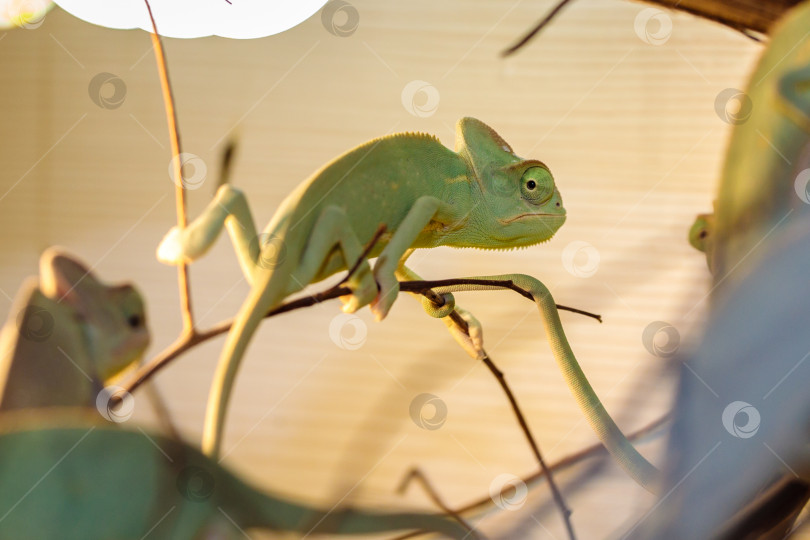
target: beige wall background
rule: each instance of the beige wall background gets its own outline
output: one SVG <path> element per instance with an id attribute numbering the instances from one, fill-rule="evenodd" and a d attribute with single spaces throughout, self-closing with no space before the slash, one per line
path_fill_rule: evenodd
<path id="1" fill-rule="evenodd" d="M 322 163 L 361 142 L 394 131 L 429 131 L 452 147 L 456 119 L 472 115 L 492 125 L 521 155 L 544 160 L 554 173 L 568 211 L 568 222 L 549 244 L 510 253 L 440 249 L 413 255 L 413 266 L 427 278 L 441 278 L 516 272 L 532 274 L 547 283 L 558 302 L 603 314 L 604 324 L 563 313 L 567 336 L 597 391 L 622 428 L 632 432 L 668 409 L 674 383 L 673 361 L 651 354 L 641 339 L 644 329 L 659 320 L 676 328 L 682 349 L 700 332 L 708 289 L 706 262 L 685 240 L 695 213 L 709 211 L 730 127 L 715 111 L 715 98 L 727 87 L 741 88 L 760 47 L 730 30 L 679 13 L 667 13 L 672 30 L 664 44 L 646 43 L 634 29 L 643 4 L 614 0 L 576 1 L 538 38 L 514 57 L 503 59 L 498 54 L 550 8 L 551 1 L 350 2 L 360 19 L 356 30 L 346 38 L 331 34 L 318 15 L 283 34 L 249 42 L 216 38 L 165 41 L 185 151 L 198 155 L 207 166 L 207 181 L 187 195 L 192 218 L 211 198 L 220 154 L 229 135 L 240 139 L 232 182 L 247 192 L 258 225 L 268 222 L 281 198 Z M 412 298 L 402 297 L 384 323 L 375 323 L 366 309 L 356 323 L 340 328 L 336 301 L 267 321 L 254 340 L 239 378 L 227 428 L 224 462 L 263 488 L 324 504 L 347 503 L 433 508 L 417 488 L 398 496 L 394 489 L 412 466 L 424 470 L 447 502 L 456 506 L 487 495 L 493 479 L 504 473 L 525 477 L 537 467 L 495 379 L 456 347 L 440 322 L 430 319 Z M 61 244 L 88 262 L 106 281 L 134 281 L 147 299 L 153 341 L 148 358 L 170 344 L 181 329 L 175 270 L 155 260 L 156 245 L 175 220 L 165 118 L 149 36 L 143 31 L 116 31 L 90 25 L 55 8 L 38 28 L 0 33 L 0 237 L 0 310 L 6 312 L 22 279 L 36 272 L 38 256 L 46 246 Z M 481 292 L 456 297 L 484 323 L 487 348 L 511 384 L 550 463 L 596 441 L 558 372 L 534 306 L 511 292 Z M 559 476 L 581 538 L 606 538 L 638 518 L 654 500 L 608 461 L 599 471 L 584 477 Z M 176 421 L 189 441 L 199 441 L 209 383 L 222 340 L 216 339 L 186 354 L 156 379 Z M 224 239 L 191 270 L 195 314 L 202 328 L 234 315 L 248 292 L 228 240 Z M 548 503 L 547 485 L 533 489 L 519 511 L 505 511 L 481 524 L 496 537 L 563 538 L 562 522 Z M 439 430 L 422 429 L 409 417 L 409 404 L 421 393 L 432 393 L 447 405 L 447 418 Z M 123 80 L 127 92 L 119 108 L 97 106 L 87 91 L 91 80 L 105 71 Z M 403 106 L 402 90 L 414 79 L 429 83 L 439 97 L 438 107 L 423 118 Z M 146 396 L 138 392 L 132 425 L 155 425 Z M 339 347 L 329 335 L 333 334 L 362 343 L 354 351 Z M 563 253 L 578 241 L 591 245 L 564 264 Z M 423 91 L 406 104 L 430 109 Z M 591 277 L 575 276 L 597 259 L 599 264 Z M 660 439 L 641 448 L 654 460 Z M 646 30 L 654 34 L 661 29 L 652 20 Z M 656 345 L 666 347 L 666 336 L 658 333 Z"/>

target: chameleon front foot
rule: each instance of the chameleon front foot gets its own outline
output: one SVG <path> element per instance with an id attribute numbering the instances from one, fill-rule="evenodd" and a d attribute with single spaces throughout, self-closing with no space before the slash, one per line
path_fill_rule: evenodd
<path id="1" fill-rule="evenodd" d="M 353 313 L 366 305 L 371 304 L 374 300 L 378 293 L 378 286 L 370 272 L 365 272 L 364 276 L 357 279 L 350 278 L 346 285 L 352 290 L 352 294 L 340 297 L 341 302 L 343 302 L 342 311 L 345 313 Z"/>
<path id="2" fill-rule="evenodd" d="M 379 287 L 379 292 L 374 300 L 369 307 L 377 322 L 382 321 L 387 315 L 397 298 L 400 291 L 399 283 L 393 275 L 388 279 L 378 279 Z"/>

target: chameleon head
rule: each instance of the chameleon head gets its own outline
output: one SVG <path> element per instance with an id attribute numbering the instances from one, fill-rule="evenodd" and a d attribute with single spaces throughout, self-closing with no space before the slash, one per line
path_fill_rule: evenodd
<path id="1" fill-rule="evenodd" d="M 688 237 L 690 245 L 699 251 L 703 252 L 707 252 L 707 243 L 710 237 L 711 222 L 713 221 L 713 214 L 699 214 L 696 218 L 690 229 Z"/>
<path id="2" fill-rule="evenodd" d="M 699 214 L 690 229 L 688 236 L 689 243 L 696 249 L 706 254 L 707 263 L 711 271 L 713 267 L 713 256 L 714 214 Z"/>
<path id="3" fill-rule="evenodd" d="M 549 240 L 565 222 L 566 214 L 559 191 L 548 167 L 540 161 L 518 157 L 511 148 L 492 128 L 474 118 L 464 118 L 458 122 L 457 131 L 456 151 L 466 159 L 474 178 L 473 188 L 481 202 L 473 207 L 469 218 L 487 238 L 491 248 L 510 248 L 528 246 Z"/>
<path id="4" fill-rule="evenodd" d="M 108 285 L 98 280 L 91 271 L 76 259 L 60 250 L 51 248 L 44 252 L 40 259 L 40 289 L 44 295 L 55 301 L 69 305 L 81 321 L 86 332 L 85 341 L 92 358 L 98 359 L 97 372 L 102 381 L 109 379 L 133 364 L 141 358 L 150 341 L 150 335 L 146 325 L 145 308 L 141 295 L 130 285 Z"/>

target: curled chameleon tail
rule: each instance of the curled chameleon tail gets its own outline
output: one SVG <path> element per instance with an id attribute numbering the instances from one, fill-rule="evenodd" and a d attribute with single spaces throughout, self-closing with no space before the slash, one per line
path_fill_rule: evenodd
<path id="1" fill-rule="evenodd" d="M 602 404 L 578 363 L 564 333 L 555 302 L 550 292 L 542 282 L 530 276 L 519 274 L 509 274 L 497 276 L 475 276 L 475 280 L 508 280 L 529 293 L 533 298 L 543 319 L 545 330 L 555 358 L 568 386 L 590 425 L 608 451 L 631 478 L 650 492 L 657 492 L 659 477 L 659 470 L 640 454 L 617 426 Z M 502 287 L 476 284 L 463 284 L 433 288 L 435 292 L 442 295 L 455 291 L 488 290 L 497 290 Z"/>

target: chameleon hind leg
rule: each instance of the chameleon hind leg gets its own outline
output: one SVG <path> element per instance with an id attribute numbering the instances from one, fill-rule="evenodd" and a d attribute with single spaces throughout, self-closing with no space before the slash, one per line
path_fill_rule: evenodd
<path id="1" fill-rule="evenodd" d="M 209 394 L 203 437 L 203 451 L 210 456 L 218 456 L 222 443 L 227 408 L 240 364 L 251 337 L 269 309 L 285 296 L 287 280 L 299 290 L 314 280 L 333 257 L 342 255 L 345 265 L 351 268 L 363 253 L 363 247 L 355 234 L 344 211 L 337 206 L 328 206 L 317 216 L 313 229 L 319 234 L 313 234 L 307 242 L 291 274 L 283 274 L 284 282 L 268 279 L 265 287 L 254 286 L 243 308 L 237 317 L 225 343 Z M 357 270 L 347 282 L 352 292 L 349 303 L 361 307 L 373 301 L 377 293 L 377 286 L 367 260 L 361 260 Z"/>
<path id="2" fill-rule="evenodd" d="M 254 221 L 245 196 L 241 191 L 226 184 L 220 187 L 212 200 L 199 216 L 184 228 L 174 227 L 168 232 L 159 245 L 157 251 L 157 259 L 168 264 L 178 264 L 183 261 L 193 261 L 203 256 L 215 242 L 224 228 L 227 228 L 245 278 L 252 285 L 256 271 L 259 267 L 259 243 L 262 237 L 257 235 Z"/>
<path id="3" fill-rule="evenodd" d="M 345 267 L 348 269 L 354 266 L 363 253 L 363 247 L 355 233 L 344 210 L 335 206 L 328 206 L 322 211 L 313 229 L 319 233 L 311 236 L 307 243 L 299 265 L 292 278 L 302 287 L 314 280 L 332 251 L 339 246 Z M 372 302 L 377 294 L 377 284 L 372 274 L 368 260 L 361 260 L 356 270 L 347 280 L 347 286 L 352 292 L 351 296 L 340 298 L 344 303 L 343 311 L 350 313 Z"/>

